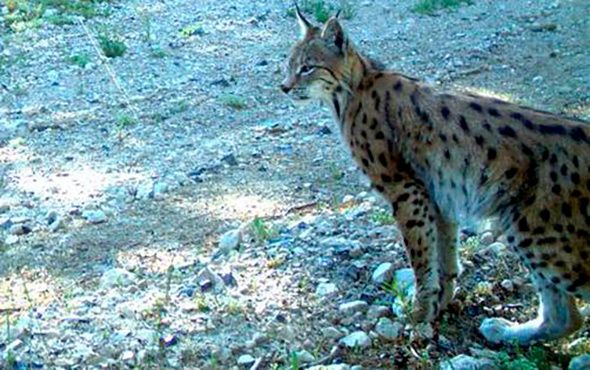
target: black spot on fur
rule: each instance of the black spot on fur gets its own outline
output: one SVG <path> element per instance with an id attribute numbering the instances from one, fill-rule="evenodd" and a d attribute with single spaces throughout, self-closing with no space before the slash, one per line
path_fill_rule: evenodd
<path id="1" fill-rule="evenodd" d="M 500 117 L 501 116 L 498 110 L 494 108 L 490 108 L 489 107 L 488 112 L 491 116 L 497 117 Z"/>
<path id="2" fill-rule="evenodd" d="M 385 167 L 387 167 L 388 163 L 386 157 L 384 153 L 380 153 L 382 154 L 379 154 L 378 159 L 381 165 Z"/>
<path id="3" fill-rule="evenodd" d="M 441 141 L 445 142 L 447 141 L 447 137 L 444 133 L 440 133 L 439 138 L 440 136 Z"/>
<path id="4" fill-rule="evenodd" d="M 387 183 L 391 183 L 392 182 L 392 178 L 389 176 L 385 174 L 381 174 L 381 178 L 383 182 Z"/>
<path id="5" fill-rule="evenodd" d="M 574 128 L 570 131 L 570 137 L 574 140 L 579 142 L 582 141 L 586 141 L 589 139 L 588 138 L 583 128 L 579 126 Z"/>
<path id="6" fill-rule="evenodd" d="M 384 132 L 380 131 L 375 135 L 375 139 L 380 140 L 384 140 L 385 138 Z"/>
<path id="7" fill-rule="evenodd" d="M 573 183 L 577 185 L 578 184 L 580 183 L 581 179 L 580 180 L 580 176 L 577 172 L 573 172 L 570 177 Z"/>
<path id="8" fill-rule="evenodd" d="M 448 107 L 444 106 L 441 109 L 441 113 L 444 119 L 447 120 L 449 119 L 450 115 L 450 111 Z"/>
<path id="9" fill-rule="evenodd" d="M 545 223 L 549 222 L 550 218 L 550 214 L 549 210 L 545 209 L 543 209 L 539 214 L 541 218 Z"/>
<path id="10" fill-rule="evenodd" d="M 471 102 L 469 105 L 469 107 L 479 113 L 482 113 L 483 109 L 481 105 L 480 104 L 475 102 Z"/>
<path id="11" fill-rule="evenodd" d="M 497 156 L 497 152 L 496 149 L 492 148 L 488 148 L 487 157 L 489 161 L 495 160 Z"/>
<path id="12" fill-rule="evenodd" d="M 511 168 L 505 172 L 505 175 L 507 179 L 511 179 L 518 173 L 518 169 L 516 168 Z"/>
<path id="13" fill-rule="evenodd" d="M 402 90 L 403 86 L 402 82 L 401 81 L 397 81 L 394 85 L 393 87 L 394 91 L 399 92 Z"/>
<path id="14" fill-rule="evenodd" d="M 461 129 L 467 133 L 470 131 L 469 126 L 464 116 L 461 115 L 459 119 L 459 122 Z"/>
<path id="15" fill-rule="evenodd" d="M 521 219 L 518 224 L 518 228 L 520 232 L 528 232 L 530 229 L 526 217 L 521 218 Z"/>
<path id="16" fill-rule="evenodd" d="M 566 135 L 566 130 L 563 126 L 555 124 L 556 125 L 539 125 L 538 130 L 543 134 Z"/>
<path id="17" fill-rule="evenodd" d="M 476 144 L 480 146 L 481 148 L 485 142 L 484 138 L 480 135 L 476 135 L 478 136 L 475 136 L 475 140 Z"/>
<path id="18" fill-rule="evenodd" d="M 557 184 L 553 186 L 552 189 L 551 189 L 554 194 L 559 195 L 561 194 L 561 186 Z"/>
<path id="19" fill-rule="evenodd" d="M 527 248 L 531 246 L 533 241 L 532 239 L 528 238 L 526 239 L 525 239 L 518 244 L 518 247 L 525 248 Z"/>
<path id="20" fill-rule="evenodd" d="M 516 132 L 509 126 L 504 126 L 500 128 L 499 128 L 498 132 L 503 136 L 512 138 L 516 138 Z"/>

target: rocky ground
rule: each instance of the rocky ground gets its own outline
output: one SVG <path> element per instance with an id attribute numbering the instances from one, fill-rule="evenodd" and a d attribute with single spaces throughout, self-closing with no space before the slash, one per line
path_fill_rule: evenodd
<path id="1" fill-rule="evenodd" d="M 29 6 L 26 19 L 13 22 L 15 0 L 0 2 L 0 233 L 0 368 L 95 368 L 294 369 L 324 365 L 330 369 L 414 369 L 443 368 L 564 369 L 572 357 L 589 352 L 588 328 L 564 340 L 526 349 L 489 347 L 476 332 L 481 319 L 494 315 L 522 321 L 535 315 L 537 302 L 526 274 L 490 227 L 462 236 L 464 271 L 453 307 L 434 325 L 416 325 L 402 318 L 411 294 L 410 277 L 400 238 L 388 208 L 368 187 L 348 158 L 327 111 L 315 105 L 295 107 L 277 90 L 286 56 L 299 31 L 286 1 L 132 1 L 95 3 L 97 14 L 88 18 L 50 6 L 36 19 Z M 411 11 L 415 0 L 392 1 L 353 1 L 354 16 L 344 22 L 357 46 L 391 67 L 447 88 L 468 90 L 586 119 L 590 116 L 590 4 L 584 0 L 482 0 L 428 17 Z M 121 57 L 105 58 L 100 50 L 100 38 L 123 41 L 127 48 Z"/>

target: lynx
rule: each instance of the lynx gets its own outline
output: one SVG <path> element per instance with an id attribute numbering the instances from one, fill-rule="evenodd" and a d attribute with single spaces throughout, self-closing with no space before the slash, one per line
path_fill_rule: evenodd
<path id="1" fill-rule="evenodd" d="M 468 221 L 495 217 L 509 247 L 528 269 L 539 296 L 538 318 L 520 325 L 501 318 L 490 318 L 483 321 L 479 330 L 489 342 L 525 345 L 566 336 L 580 328 L 583 320 L 576 307 L 575 298 L 590 300 L 590 128 L 585 122 L 523 107 L 501 100 L 469 94 L 444 93 L 397 72 L 384 69 L 358 52 L 350 41 L 338 19 L 334 16 L 321 27 L 314 26 L 296 9 L 303 36 L 293 47 L 288 63 L 288 75 L 279 87 L 296 100 L 318 99 L 330 107 L 343 139 L 362 172 L 371 180 L 372 186 L 390 202 L 402 233 L 408 257 L 415 274 L 416 290 L 411 318 L 420 321 L 432 321 L 451 301 L 459 270 L 458 255 L 458 227 Z"/>

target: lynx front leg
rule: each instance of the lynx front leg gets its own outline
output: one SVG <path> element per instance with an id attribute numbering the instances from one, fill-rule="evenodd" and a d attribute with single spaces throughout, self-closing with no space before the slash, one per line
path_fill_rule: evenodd
<path id="1" fill-rule="evenodd" d="M 422 185 L 414 181 L 404 181 L 385 189 L 386 196 L 392 203 L 394 215 L 402 232 L 407 253 L 415 275 L 416 289 L 411 317 L 417 322 L 426 321 L 432 321 L 438 314 L 440 307 L 439 295 L 440 291 L 439 272 L 439 261 L 437 249 L 438 235 L 436 223 L 436 213 L 427 193 Z"/>

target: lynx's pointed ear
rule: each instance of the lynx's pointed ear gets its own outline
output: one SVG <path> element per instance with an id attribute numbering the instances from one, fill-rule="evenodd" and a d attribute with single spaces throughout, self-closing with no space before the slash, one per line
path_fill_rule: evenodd
<path id="1" fill-rule="evenodd" d="M 296 2 L 294 2 L 296 17 L 300 25 L 302 32 L 302 38 L 304 39 L 309 35 L 313 28 L 312 24 L 304 17 L 299 8 Z"/>
<path id="2" fill-rule="evenodd" d="M 325 39 L 339 51 L 345 53 L 347 46 L 347 39 L 343 29 L 336 17 L 331 17 L 326 23 L 321 33 L 321 38 Z"/>

